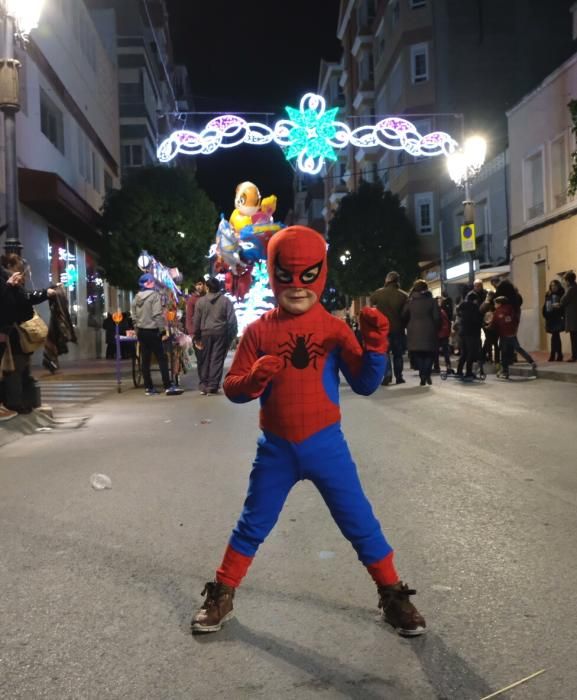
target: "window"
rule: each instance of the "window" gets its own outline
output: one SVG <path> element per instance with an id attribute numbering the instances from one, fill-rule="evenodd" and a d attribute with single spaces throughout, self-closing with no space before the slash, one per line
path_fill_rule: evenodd
<path id="1" fill-rule="evenodd" d="M 419 44 L 411 46 L 411 79 L 414 84 L 424 82 L 428 80 L 428 51 L 427 44 Z"/>
<path id="2" fill-rule="evenodd" d="M 139 82 L 132 82 L 128 83 L 119 83 L 119 100 L 121 104 L 125 104 L 144 103 L 144 92 L 143 85 Z"/>
<path id="3" fill-rule="evenodd" d="M 86 252 L 85 256 L 86 276 L 86 295 L 87 323 L 88 327 L 100 329 L 102 322 L 104 310 L 104 282 L 97 267 L 96 262 L 90 254 Z"/>
<path id="4" fill-rule="evenodd" d="M 137 167 L 143 165 L 143 149 L 141 144 L 126 144 L 122 146 L 122 163 L 123 167 Z"/>
<path id="5" fill-rule="evenodd" d="M 48 236 L 49 281 L 54 284 L 62 283 L 66 292 L 72 324 L 77 325 L 78 303 L 78 265 L 76 244 L 73 240 L 66 237 L 49 227 Z"/>
<path id="6" fill-rule="evenodd" d="M 417 9 L 426 6 L 426 0 L 410 0 L 410 5 L 411 9 Z"/>
<path id="7" fill-rule="evenodd" d="M 430 191 L 425 193 L 417 193 L 414 198 L 415 208 L 415 226 L 419 235 L 431 235 L 433 232 L 433 195 Z"/>
<path id="8" fill-rule="evenodd" d="M 92 164 L 91 181 L 94 189 L 99 193 L 101 192 L 101 170 L 100 161 L 98 155 L 92 150 Z"/>
<path id="9" fill-rule="evenodd" d="M 567 169 L 567 160 L 565 136 L 563 135 L 551 143 L 550 149 L 551 159 L 551 173 L 552 203 L 554 208 L 562 207 L 567 201 L 568 176 Z"/>
<path id="10" fill-rule="evenodd" d="M 64 154 L 64 140 L 63 115 L 61 111 L 47 95 L 41 87 L 40 89 L 40 106 L 41 128 L 42 133 L 46 136 L 53 145 Z"/>
<path id="11" fill-rule="evenodd" d="M 544 192 L 543 169 L 543 157 L 541 150 L 524 160 L 524 188 L 525 210 L 525 219 L 530 220 L 536 218 L 544 213 Z"/>
<path id="12" fill-rule="evenodd" d="M 110 173 L 106 170 L 104 170 L 104 191 L 106 195 L 107 193 L 113 189 L 113 179 Z"/>
<path id="13" fill-rule="evenodd" d="M 369 83 L 372 83 L 374 79 L 374 73 L 373 58 L 371 53 L 363 53 L 358 64 L 359 82 L 361 87 L 365 86 Z"/>
<path id="14" fill-rule="evenodd" d="M 359 28 L 363 28 L 374 20 L 375 16 L 375 0 L 363 0 L 357 8 L 357 20 Z"/>

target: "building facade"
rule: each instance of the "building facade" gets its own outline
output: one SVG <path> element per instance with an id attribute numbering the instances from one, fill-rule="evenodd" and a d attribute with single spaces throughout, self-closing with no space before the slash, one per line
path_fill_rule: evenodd
<path id="1" fill-rule="evenodd" d="M 488 141 L 488 159 L 495 184 L 506 172 L 507 123 L 505 111 L 574 51 L 568 14 L 571 0 L 557 0 L 550 4 L 512 0 L 506 3 L 478 2 L 474 0 L 341 0 L 337 34 L 343 46 L 342 82 L 347 120 L 354 127 L 392 115 L 401 115 L 414 123 L 421 134 L 436 130 L 449 132 L 460 144 L 468 134 L 479 133 Z M 450 267 L 459 260 L 441 260 L 441 251 L 450 250 L 460 234 L 455 199 L 462 196 L 448 177 L 444 158 L 415 158 L 402 151 L 349 149 L 344 180 L 348 189 L 355 189 L 360 179 L 373 181 L 378 177 L 388 189 L 398 195 L 420 238 L 420 260 L 423 274 L 440 284 L 440 267 Z M 490 205 L 483 188 L 473 184 L 472 189 L 479 214 L 479 229 L 485 228 L 480 261 L 487 266 L 500 266 L 502 255 L 499 239 L 503 219 L 507 217 L 507 204 L 502 187 L 491 185 Z M 326 211 L 330 217 L 330 183 Z"/>
<path id="2" fill-rule="evenodd" d="M 55 0 L 45 5 L 38 29 L 33 30 L 26 50 L 18 49 L 17 56 L 22 65 L 20 73 L 21 109 L 16 116 L 17 152 L 20 197 L 19 228 L 24 256 L 30 265 L 32 278 L 27 284 L 39 289 L 57 281 L 63 283 L 68 298 L 72 320 L 77 329 L 78 343 L 71 346 L 63 361 L 97 357 L 100 351 L 106 287 L 98 268 L 98 252 L 100 240 L 99 214 L 106 188 L 119 186 L 118 107 L 115 66 L 110 59 L 84 3 L 73 0 Z M 47 304 L 37 307 L 46 319 L 48 312 Z"/>
<path id="3" fill-rule="evenodd" d="M 123 174 L 128 174 L 131 169 L 157 163 L 156 150 L 160 142 L 175 128 L 183 128 L 179 121 L 179 113 L 190 109 L 190 93 L 186 68 L 174 64 L 167 9 L 164 0 L 86 0 L 112 60 L 117 64 L 120 126 L 121 164 Z"/>
<path id="4" fill-rule="evenodd" d="M 577 150 L 568 103 L 577 96 L 577 53 L 550 75 L 532 92 L 525 97 L 507 113 L 509 130 L 510 168 L 511 269 L 513 279 L 524 299 L 520 339 L 523 345 L 529 349 L 547 349 L 547 339 L 541 312 L 547 287 L 552 279 L 561 279 L 565 271 L 577 269 L 577 199 L 567 194 L 572 151 Z"/>

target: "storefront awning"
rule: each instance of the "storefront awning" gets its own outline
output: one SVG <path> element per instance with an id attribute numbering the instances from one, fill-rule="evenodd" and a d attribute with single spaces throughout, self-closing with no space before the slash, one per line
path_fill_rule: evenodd
<path id="1" fill-rule="evenodd" d="M 21 203 L 41 215 L 50 224 L 86 247 L 96 252 L 100 249 L 101 235 L 99 228 L 101 218 L 97 212 L 65 182 L 56 173 L 29 169 L 19 168 L 19 191 Z"/>

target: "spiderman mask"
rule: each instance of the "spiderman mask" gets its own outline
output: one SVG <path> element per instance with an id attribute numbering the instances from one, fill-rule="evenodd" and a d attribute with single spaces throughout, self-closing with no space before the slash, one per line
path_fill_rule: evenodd
<path id="1" fill-rule="evenodd" d="M 322 236 L 312 229 L 301 226 L 293 226 L 284 229 L 272 237 L 268 246 L 268 271 L 274 293 L 281 307 L 288 312 L 294 314 L 303 314 L 317 303 L 324 289 L 327 275 L 326 243 Z"/>

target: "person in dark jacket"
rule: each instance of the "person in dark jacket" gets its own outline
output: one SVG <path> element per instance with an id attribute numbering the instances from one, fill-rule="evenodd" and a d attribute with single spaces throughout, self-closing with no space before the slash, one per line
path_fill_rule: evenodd
<path id="1" fill-rule="evenodd" d="M 546 293 L 542 313 L 545 320 L 545 324 L 546 332 L 551 335 L 551 347 L 550 351 L 549 362 L 558 361 L 563 361 L 561 334 L 565 327 L 564 309 L 561 306 L 561 301 L 564 294 L 564 288 L 558 280 L 552 280 Z"/>
<path id="2" fill-rule="evenodd" d="M 461 302 L 457 309 L 457 314 L 460 320 L 460 331 L 459 329 L 461 350 L 457 370 L 457 376 L 463 376 L 463 369 L 465 366 L 466 372 L 463 378 L 468 379 L 474 378 L 473 367 L 473 363 L 480 360 L 481 348 L 481 330 L 483 321 L 483 317 L 480 310 L 480 298 L 477 292 L 472 291 L 467 294 L 465 301 Z"/>
<path id="3" fill-rule="evenodd" d="M 412 356 L 419 373 L 421 386 L 432 383 L 431 376 L 435 353 L 437 348 L 437 337 L 440 320 L 439 307 L 429 291 L 427 283 L 423 280 L 418 280 L 414 284 L 402 314 L 402 318 L 407 328 L 407 347 Z"/>
<path id="4" fill-rule="evenodd" d="M 397 272 L 392 271 L 387 274 L 384 287 L 378 289 L 370 296 L 370 304 L 375 307 L 389 319 L 389 352 L 392 356 L 392 363 L 396 384 L 406 383 L 403 377 L 403 356 L 405 349 L 405 332 L 402 313 L 408 298 L 407 293 L 400 289 L 400 277 Z"/>
<path id="5" fill-rule="evenodd" d="M 233 304 L 225 295 L 218 279 L 212 277 L 207 280 L 206 285 L 208 293 L 196 302 L 193 321 L 194 341 L 195 345 L 201 352 L 198 368 L 199 378 L 199 388 L 202 395 L 213 394 L 218 394 L 223 374 L 224 364 L 228 350 L 238 331 L 238 326 Z"/>
<path id="6" fill-rule="evenodd" d="M 575 273 L 572 271 L 565 274 L 564 279 L 566 283 L 566 291 L 561 301 L 561 307 L 564 313 L 565 319 L 565 330 L 570 334 L 571 348 L 571 358 L 567 361 L 572 362 L 577 362 L 577 286 Z"/>
<path id="7" fill-rule="evenodd" d="M 116 325 L 112 317 L 112 314 L 109 312 L 103 322 L 102 327 L 105 331 L 106 353 L 105 355 L 106 359 L 115 359 L 116 355 L 116 343 L 115 339 L 116 333 Z"/>
<path id="8" fill-rule="evenodd" d="M 22 323 L 31 319 L 34 313 L 33 308 L 23 288 L 24 276 L 22 272 L 9 272 L 4 268 L 0 266 L 0 368 L 3 364 L 4 356 L 8 348 L 10 333 L 13 325 Z M 6 421 L 16 417 L 19 413 L 4 406 L 5 390 L 4 381 L 0 370 L 0 421 Z"/>
<path id="9" fill-rule="evenodd" d="M 514 310 L 517 314 L 520 321 L 521 307 L 523 303 L 523 298 L 517 289 L 510 280 L 505 278 L 503 280 L 497 277 L 490 280 L 495 289 L 495 298 L 500 297 L 505 297 Z"/>
<path id="10" fill-rule="evenodd" d="M 7 408 L 18 413 L 29 413 L 35 408 L 39 406 L 36 383 L 31 373 L 31 358 L 33 353 L 23 349 L 20 339 L 20 334 L 16 322 L 9 329 L 7 334 L 14 365 L 14 371 L 6 373 L 3 379 L 4 403 Z M 30 319 L 34 314 L 33 307 L 43 302 L 57 293 L 53 287 L 45 289 L 30 291 L 26 291 L 24 287 L 26 276 L 29 269 L 25 260 L 18 255 L 13 253 L 2 256 L 1 263 L 8 275 L 18 274 L 18 284 L 29 305 Z"/>
<path id="11" fill-rule="evenodd" d="M 479 306 L 485 302 L 488 292 L 484 288 L 482 279 L 475 279 L 472 290 L 477 296 L 479 301 Z"/>

